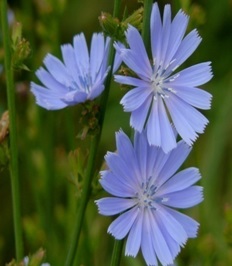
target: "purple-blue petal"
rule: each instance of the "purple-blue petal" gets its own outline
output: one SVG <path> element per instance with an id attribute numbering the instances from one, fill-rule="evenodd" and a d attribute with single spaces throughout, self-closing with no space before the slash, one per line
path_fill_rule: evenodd
<path id="1" fill-rule="evenodd" d="M 198 181 L 201 177 L 201 176 L 198 169 L 193 167 L 189 168 L 188 168 L 179 172 L 173 176 L 166 182 L 160 187 L 156 194 L 156 196 L 161 196 L 168 193 L 175 192 L 185 189 L 188 187 L 189 187 Z"/>
<path id="2" fill-rule="evenodd" d="M 31 91 L 34 95 L 36 98 L 36 103 L 40 106 L 48 110 L 56 110 L 61 109 L 67 106 L 67 104 L 63 102 L 60 98 L 63 95 L 56 92 L 52 91 L 34 83 L 35 82 L 31 82 Z"/>
<path id="3" fill-rule="evenodd" d="M 116 239 L 122 239 L 127 235 L 133 224 L 135 220 L 140 213 L 140 210 L 136 207 L 133 208 L 123 213 L 111 223 L 108 229 L 108 233 L 112 234 Z"/>
<path id="4" fill-rule="evenodd" d="M 173 94 L 169 96 L 171 97 L 166 98 L 165 101 L 171 117 L 176 128 L 181 137 L 190 145 L 196 140 L 198 136 L 197 133 L 203 133 L 205 128 L 208 123 L 208 120 L 197 110 L 193 107 L 182 100 L 174 94 Z"/>
<path id="5" fill-rule="evenodd" d="M 192 186 L 183 190 L 167 194 L 165 196 L 162 201 L 162 205 L 163 203 L 164 205 L 176 208 L 189 208 L 194 206 L 198 204 L 203 201 L 202 187 L 198 186 Z"/>
<path id="6" fill-rule="evenodd" d="M 143 221 L 142 237 L 141 246 L 142 253 L 147 265 L 158 265 L 157 259 L 156 256 L 156 252 L 154 243 L 154 239 L 152 235 L 152 227 L 154 226 L 153 221 L 154 220 L 150 219 L 150 210 L 144 210 Z"/>
<path id="7" fill-rule="evenodd" d="M 210 109 L 211 105 L 212 95 L 206 91 L 203 90 L 198 88 L 193 87 L 181 86 L 176 85 L 178 86 L 173 86 L 173 88 L 176 92 L 176 95 L 184 101 L 194 107 L 205 110 Z"/>
<path id="8" fill-rule="evenodd" d="M 129 234 L 126 242 L 125 253 L 126 256 L 130 256 L 135 257 L 140 249 L 142 236 L 143 224 L 143 217 L 142 215 L 138 215 L 135 220 L 129 232 Z"/>
<path id="9" fill-rule="evenodd" d="M 44 61 L 44 65 L 45 65 L 47 69 L 54 78 L 55 79 L 59 82 L 67 87 L 70 87 L 72 84 L 72 78 L 70 74 L 68 72 L 66 68 L 62 62 L 57 58 L 50 54 L 49 54 L 45 57 Z"/>
<path id="10" fill-rule="evenodd" d="M 130 125 L 136 130 L 140 132 L 142 132 L 143 128 L 144 128 L 146 119 L 148 115 L 149 109 L 150 108 L 152 99 L 151 98 L 147 98 L 147 99 L 142 106 L 141 104 L 141 106 L 131 113 L 130 121 Z"/>
<path id="11" fill-rule="evenodd" d="M 195 221 L 195 220 L 188 216 L 173 209 L 166 207 L 165 207 L 172 216 L 173 214 L 173 218 L 174 216 L 176 220 L 178 220 L 181 225 L 182 225 L 186 232 L 189 238 L 195 238 L 197 236 L 197 232 L 199 227 L 199 223 Z"/>
<path id="12" fill-rule="evenodd" d="M 136 53 L 134 54 L 140 55 L 140 59 L 139 64 L 141 69 L 143 69 L 143 73 L 148 73 L 146 74 L 150 76 L 152 74 L 152 70 L 151 65 L 149 61 L 147 53 L 142 39 L 141 36 L 136 28 L 130 25 L 129 24 L 126 34 L 127 41 L 131 49 Z"/>
<path id="13" fill-rule="evenodd" d="M 128 199 L 112 197 L 106 197 L 108 198 L 103 198 L 95 201 L 98 207 L 99 211 L 100 214 L 108 216 L 118 214 L 127 210 L 131 208 L 135 205 L 135 201 L 132 199 Z"/>
<path id="14" fill-rule="evenodd" d="M 161 158 L 165 157 L 164 158 L 162 163 L 158 165 L 156 165 L 154 170 L 155 170 L 157 174 L 156 184 L 159 188 L 162 185 L 176 172 L 186 159 L 189 154 L 191 150 L 191 146 L 190 148 L 184 141 L 179 141 L 176 148 L 171 151 L 167 156 L 162 156 L 162 152 L 161 154 Z"/>
<path id="15" fill-rule="evenodd" d="M 130 112 L 134 111 L 144 104 L 145 101 L 151 96 L 152 92 L 150 88 L 138 87 L 136 88 L 135 88 L 126 93 L 126 95 L 121 99 L 120 103 L 123 105 L 125 113 L 126 112 Z"/>

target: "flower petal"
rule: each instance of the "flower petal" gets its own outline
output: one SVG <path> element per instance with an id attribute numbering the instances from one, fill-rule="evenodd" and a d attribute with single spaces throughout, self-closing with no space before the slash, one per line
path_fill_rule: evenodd
<path id="1" fill-rule="evenodd" d="M 159 216 L 160 222 L 161 223 L 163 227 L 165 227 L 168 233 L 179 245 L 183 246 L 186 242 L 188 237 L 183 227 L 168 211 L 164 208 L 160 208 L 156 210 L 157 212 L 157 216 Z"/>
<path id="2" fill-rule="evenodd" d="M 77 61 L 78 72 L 79 72 L 81 76 L 85 76 L 89 71 L 89 55 L 85 37 L 83 33 L 74 36 L 73 43 L 75 55 L 76 63 Z"/>
<path id="3" fill-rule="evenodd" d="M 181 191 L 170 193 L 165 195 L 165 198 L 163 198 L 162 203 L 163 204 L 167 206 L 178 208 L 188 208 L 194 206 L 203 201 L 203 197 L 202 192 L 203 188 L 199 186 L 192 186 L 190 187 L 185 189 Z"/>
<path id="4" fill-rule="evenodd" d="M 203 133 L 205 128 L 208 123 L 208 120 L 198 111 L 196 109 L 179 98 L 174 94 L 173 94 L 169 96 L 171 97 L 165 98 L 165 102 L 167 106 L 172 119 L 177 130 L 177 131 L 184 140 L 190 145 L 192 145 L 193 141 L 195 141 L 198 136 L 196 133 Z"/>
<path id="5" fill-rule="evenodd" d="M 164 69 L 168 69 L 166 68 L 175 60 L 174 56 L 176 52 L 179 48 L 187 28 L 189 17 L 181 10 L 179 10 L 179 11 L 172 21 L 170 33 L 169 42 L 165 58 L 164 65 Z"/>
<path id="6" fill-rule="evenodd" d="M 201 176 L 198 169 L 194 167 L 190 167 L 192 168 L 188 168 L 179 172 L 173 176 L 164 184 L 160 187 L 156 194 L 158 196 L 164 195 L 165 194 L 179 191 L 185 189 L 189 187 L 198 181 L 201 177 Z"/>
<path id="7" fill-rule="evenodd" d="M 138 87 L 136 88 L 135 88 L 126 93 L 124 97 L 121 99 L 120 103 L 123 105 L 125 113 L 126 112 L 131 112 L 137 109 L 142 105 L 143 105 L 146 100 L 150 95 L 151 97 L 152 92 L 150 88 L 146 88 Z"/>
<path id="8" fill-rule="evenodd" d="M 146 67 L 142 64 L 141 63 L 141 59 L 142 55 L 140 52 L 139 54 L 133 50 L 129 49 L 121 49 L 120 51 L 120 55 L 125 64 L 131 69 L 142 79 L 148 82 L 149 82 L 152 74 L 152 72 L 148 72 L 146 71 Z"/>
<path id="9" fill-rule="evenodd" d="M 195 238 L 197 236 L 197 232 L 199 227 L 199 223 L 195 221 L 195 220 L 188 216 L 184 214 L 170 208 L 166 207 L 170 213 L 177 220 L 178 220 L 181 225 L 182 225 L 186 232 L 189 238 Z"/>
<path id="10" fill-rule="evenodd" d="M 50 90 L 38 85 L 33 82 L 31 82 L 31 91 L 34 95 L 36 98 L 36 103 L 40 106 L 48 110 L 56 110 L 61 109 L 67 106 L 67 104 L 62 101 L 61 101 L 59 96 L 63 96 L 58 93 Z"/>
<path id="11" fill-rule="evenodd" d="M 136 132 L 134 136 L 134 147 L 137 159 L 137 163 L 139 166 L 141 172 L 141 176 L 140 178 L 144 181 L 142 182 L 146 181 L 146 179 L 149 173 L 148 172 L 148 163 L 150 158 L 148 156 L 149 146 L 146 138 L 146 134 L 142 133 L 143 134 L 139 134 Z"/>
<path id="12" fill-rule="evenodd" d="M 123 161 L 124 161 L 125 165 L 129 170 L 134 177 L 136 179 L 139 181 L 141 177 L 141 173 L 140 173 L 133 145 L 132 145 L 131 141 L 128 137 L 123 131 L 120 131 L 116 133 L 116 144 L 118 152 L 118 154 Z M 138 184 L 140 183 L 138 182 L 137 182 Z"/>
<path id="13" fill-rule="evenodd" d="M 157 215 L 156 217 L 157 223 L 164 239 L 165 239 L 166 244 L 169 251 L 170 257 L 174 260 L 177 255 L 180 251 L 180 246 L 170 235 L 167 230 L 167 227 L 162 225 L 162 223 L 160 217 Z M 163 205 L 163 208 L 167 208 L 169 207 L 164 207 Z M 155 230 L 154 231 L 155 233 Z"/>
<path id="14" fill-rule="evenodd" d="M 164 67 L 164 64 L 168 47 L 169 42 L 170 38 L 171 22 L 171 8 L 169 4 L 168 4 L 164 6 L 163 20 L 162 37 L 162 42 L 161 57 L 162 67 Z"/>
<path id="15" fill-rule="evenodd" d="M 155 169 L 158 177 L 156 181 L 156 186 L 159 187 L 167 181 L 179 168 L 183 163 L 189 154 L 191 150 L 191 148 L 183 141 L 179 141 L 176 148 L 171 151 L 165 158 L 166 160 L 161 165 L 158 169 L 157 165 Z"/>
<path id="16" fill-rule="evenodd" d="M 68 71 L 71 75 L 74 82 L 75 81 L 79 88 L 81 85 L 78 77 L 79 77 L 77 62 L 76 63 L 74 50 L 72 46 L 73 45 L 67 44 L 64 45 L 62 45 L 61 48 L 63 60 Z"/>
<path id="17" fill-rule="evenodd" d="M 182 41 L 178 49 L 174 55 L 171 63 L 167 69 L 165 73 L 166 76 L 179 67 L 185 60 L 191 56 L 191 55 L 196 49 L 199 45 L 202 39 L 199 36 L 197 30 L 194 29 L 194 30 L 189 33 Z"/>
<path id="18" fill-rule="evenodd" d="M 131 127 L 132 127 L 137 130 L 137 131 L 142 132 L 143 129 L 145 124 L 146 119 L 148 115 L 148 114 L 152 99 L 151 98 L 147 98 L 147 99 L 141 106 L 131 113 L 130 122 Z"/>
<path id="19" fill-rule="evenodd" d="M 148 212 L 149 214 L 149 218 L 151 226 L 151 228 L 150 233 L 153 240 L 153 246 L 157 256 L 162 265 L 167 265 L 173 263 L 173 257 L 169 248 L 167 242 L 163 233 L 162 232 L 162 224 L 159 223 L 160 218 L 159 217 L 155 211 L 154 214 L 152 212 Z"/>
<path id="20" fill-rule="evenodd" d="M 107 197 L 95 201 L 96 205 L 97 203 L 98 209 L 100 214 L 108 216 L 118 214 L 127 210 L 131 208 L 136 204 L 135 200 L 131 199 L 117 198 L 111 197 Z"/>
<path id="21" fill-rule="evenodd" d="M 150 26 L 151 44 L 153 59 L 154 65 L 158 67 L 160 64 L 161 53 L 162 45 L 162 25 L 160 13 L 157 3 L 154 3 L 152 8 Z"/>
<path id="22" fill-rule="evenodd" d="M 119 178 L 109 171 L 102 171 L 101 173 L 102 177 L 99 182 L 106 191 L 112 195 L 119 197 L 133 197 L 135 196 L 135 192 L 134 187 L 127 183 L 126 180 L 122 180 L 122 178 Z"/>
<path id="23" fill-rule="evenodd" d="M 113 73 L 115 73 L 119 68 L 122 62 L 122 59 L 120 55 L 120 51 L 119 53 L 117 49 L 124 48 L 125 48 L 124 44 L 123 44 L 119 42 L 118 42 L 113 45 L 119 48 L 116 49 L 116 50 L 114 62 L 113 69 Z"/>
<path id="24" fill-rule="evenodd" d="M 197 86 L 202 85 L 209 81 L 212 77 L 211 66 L 210 67 L 211 62 L 206 62 L 204 63 L 200 63 L 187 68 L 170 77 L 167 82 L 169 87 L 180 86 L 194 87 Z"/>
<path id="25" fill-rule="evenodd" d="M 85 92 L 79 91 L 73 90 L 75 91 L 69 91 L 71 92 L 67 93 L 62 97 L 61 98 L 63 101 L 69 105 L 73 105 L 79 103 L 85 102 L 87 98 L 87 93 Z"/>
<path id="26" fill-rule="evenodd" d="M 130 47 L 130 48 L 135 54 L 140 55 L 140 66 L 143 70 L 146 75 L 149 76 L 152 74 L 152 70 L 151 65 L 149 61 L 147 53 L 142 39 L 141 36 L 136 28 L 130 25 L 129 24 L 127 31 L 126 30 L 126 35 L 127 41 Z"/>
<path id="27" fill-rule="evenodd" d="M 116 82 L 120 83 L 121 84 L 129 85 L 137 87 L 141 87 L 145 88 L 150 86 L 150 83 L 149 83 L 145 81 L 134 77 L 118 75 L 114 75 L 115 81 Z"/>
<path id="28" fill-rule="evenodd" d="M 197 108 L 206 110 L 211 108 L 211 103 L 212 95 L 206 91 L 203 90 L 198 88 L 193 87 L 179 86 L 173 86 L 173 88 L 176 92 L 176 95 L 187 103 Z"/>
<path id="29" fill-rule="evenodd" d="M 160 147 L 164 150 L 165 153 L 167 153 L 171 150 L 176 147 L 176 140 L 174 132 L 172 127 L 167 116 L 165 108 L 162 99 L 159 98 L 153 102 L 153 104 L 149 118 L 147 123 L 147 127 L 148 141 L 150 145 L 152 145 Z"/>
<path id="30" fill-rule="evenodd" d="M 141 246 L 142 253 L 147 265 L 158 265 L 157 259 L 156 257 L 156 253 L 154 249 L 154 240 L 151 233 L 153 224 L 152 222 L 153 222 L 150 218 L 150 210 L 146 210 L 144 211 L 143 220 L 142 237 Z"/>
<path id="31" fill-rule="evenodd" d="M 140 212 L 139 208 L 135 207 L 131 209 L 122 214 L 111 223 L 108 229 L 108 233 L 112 234 L 116 239 L 123 239 L 128 233 L 137 217 L 140 213 Z"/>
<path id="32" fill-rule="evenodd" d="M 66 94 L 68 92 L 68 88 L 66 87 L 55 79 L 51 74 L 44 69 L 45 68 L 40 67 L 36 72 L 36 75 L 38 78 L 43 84 L 46 87 L 50 90 L 54 92 L 54 94 L 63 95 L 61 94 Z"/>
<path id="33" fill-rule="evenodd" d="M 142 234 L 143 226 L 143 215 L 138 215 L 135 220 L 133 225 L 132 226 L 127 239 L 125 251 L 125 255 L 135 257 L 137 254 L 141 245 Z"/>
<path id="34" fill-rule="evenodd" d="M 94 33 L 92 37 L 90 55 L 90 71 L 93 82 L 94 81 L 98 73 L 102 63 L 104 56 L 106 56 L 105 53 L 105 43 L 103 34 L 100 34 Z"/>
<path id="35" fill-rule="evenodd" d="M 66 86 L 67 87 L 71 87 L 73 78 L 71 77 L 63 63 L 57 58 L 50 54 L 49 54 L 45 57 L 44 62 L 44 64 L 52 76 L 60 83 Z"/>

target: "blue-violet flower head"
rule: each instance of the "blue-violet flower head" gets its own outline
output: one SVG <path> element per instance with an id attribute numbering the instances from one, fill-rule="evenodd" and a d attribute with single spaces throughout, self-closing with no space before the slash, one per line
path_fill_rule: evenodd
<path id="1" fill-rule="evenodd" d="M 174 149 L 167 154 L 159 147 L 149 145 L 145 131 L 135 133 L 134 142 L 133 144 L 124 132 L 119 131 L 116 136 L 117 153 L 107 153 L 105 158 L 109 169 L 101 172 L 101 177 L 100 182 L 103 188 L 113 196 L 100 199 L 96 201 L 100 214 L 108 216 L 120 214 L 111 224 L 107 231 L 117 239 L 124 239 L 128 234 L 125 250 L 126 255 L 135 257 L 140 248 L 147 265 L 158 265 L 158 260 L 163 265 L 168 265 L 174 263 L 175 258 L 188 239 L 196 237 L 199 224 L 194 220 L 188 216 L 173 209 L 176 208 L 189 208 L 199 203 L 203 200 L 202 187 L 194 185 L 201 177 L 198 169 L 193 167 L 181 171 L 177 173 L 176 172 L 185 160 L 191 149 L 183 140 L 179 141 Z"/>
<path id="2" fill-rule="evenodd" d="M 110 40 L 107 36 L 106 40 L 102 33 L 94 33 L 92 37 L 90 52 L 89 52 L 84 34 L 82 33 L 73 37 L 73 46 L 70 44 L 66 44 L 61 46 L 62 55 L 64 63 L 57 58 L 50 54 L 47 55 L 44 60 L 44 64 L 46 68 L 41 67 L 37 70 L 36 74 L 38 78 L 43 84 L 45 86 L 41 86 L 33 82 L 31 84 L 31 92 L 35 95 L 37 104 L 46 109 L 51 110 L 61 109 L 68 106 L 84 102 L 88 100 L 92 100 L 101 94 L 104 89 L 104 82 L 109 70 L 108 63 L 109 46 Z"/>
<path id="3" fill-rule="evenodd" d="M 184 12 L 180 10 L 171 22 L 171 10 L 170 5 L 165 5 L 162 23 L 160 12 L 156 2 L 152 8 L 150 24 L 151 47 L 152 57 L 150 62 L 141 36 L 136 28 L 129 26 L 126 35 L 129 48 L 122 48 L 115 44 L 115 46 L 125 64 L 136 73 L 137 77 L 115 75 L 116 82 L 133 86 L 134 88 L 125 94 L 121 101 L 125 112 L 131 112 L 130 123 L 133 128 L 140 132 L 146 127 L 149 144 L 161 147 L 166 153 L 176 147 L 176 139 L 173 133 L 172 124 L 173 123 L 178 133 L 187 144 L 192 145 L 197 138 L 199 133 L 203 133 L 208 121 L 196 108 L 201 109 L 210 109 L 212 95 L 207 92 L 197 87 L 209 81 L 212 77 L 210 62 L 200 63 L 187 68 L 178 72 L 173 73 L 196 49 L 201 41 L 197 31 L 193 30 L 184 37 L 188 23 L 189 18 Z"/>

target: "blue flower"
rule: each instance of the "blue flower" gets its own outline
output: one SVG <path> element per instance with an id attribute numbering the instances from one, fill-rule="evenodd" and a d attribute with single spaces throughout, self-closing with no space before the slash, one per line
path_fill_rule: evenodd
<path id="1" fill-rule="evenodd" d="M 105 158 L 109 169 L 102 172 L 100 182 L 103 188 L 114 196 L 100 199 L 96 201 L 100 214 L 108 216 L 120 214 L 118 218 L 112 222 L 107 231 L 117 239 L 124 239 L 128 234 L 125 250 L 126 255 L 135 257 L 140 248 L 147 265 L 158 265 L 158 260 L 164 265 L 172 264 L 175 258 L 188 239 L 196 237 L 199 224 L 191 218 L 173 209 L 174 208 L 188 208 L 197 204 L 203 200 L 202 192 L 202 188 L 193 184 L 198 181 L 201 177 L 197 168 L 188 168 L 177 173 L 176 172 L 188 155 L 191 149 L 183 140 L 177 143 L 177 147 L 168 153 L 164 153 L 162 149 L 158 147 L 149 145 L 145 130 L 141 133 L 135 132 L 134 144 L 132 144 L 129 138 L 121 131 L 116 134 L 117 153 L 108 153 Z"/>
<path id="2" fill-rule="evenodd" d="M 66 44 L 61 46 L 62 55 L 64 63 L 49 53 L 44 60 L 44 64 L 47 69 L 46 71 L 42 66 L 37 70 L 36 74 L 38 78 L 43 84 L 44 86 L 37 85 L 33 81 L 31 84 L 31 92 L 35 95 L 37 104 L 46 109 L 51 110 L 61 109 L 68 106 L 84 102 L 87 100 L 92 100 L 101 94 L 104 89 L 104 82 L 109 70 L 108 63 L 109 46 L 110 38 L 104 38 L 103 34 L 99 33 L 100 34 L 94 33 L 92 39 L 90 53 L 89 53 L 85 38 L 83 33 L 80 34 L 75 36 L 73 40 L 73 46 L 70 44 Z"/>
<path id="3" fill-rule="evenodd" d="M 185 32 L 188 24 L 188 17 L 180 10 L 172 21 L 170 5 L 166 5 L 164 9 L 163 22 L 162 21 L 157 3 L 154 3 L 152 10 L 150 24 L 151 46 L 152 58 L 150 62 L 140 34 L 134 27 L 130 26 L 126 33 L 126 39 L 130 48 L 121 48 L 115 44 L 115 46 L 125 64 L 136 73 L 137 77 L 115 75 L 116 82 L 133 86 L 134 88 L 127 93 L 122 99 L 121 102 L 126 112 L 131 112 L 130 123 L 133 128 L 140 132 L 146 127 L 149 144 L 161 147 L 166 153 L 176 147 L 176 139 L 173 133 L 171 123 L 173 123 L 178 133 L 187 144 L 192 145 L 198 136 L 198 133 L 203 133 L 205 127 L 209 121 L 195 108 L 202 109 L 210 109 L 211 101 L 211 94 L 196 87 L 209 81 L 212 77 L 210 62 L 200 63 L 180 71 L 177 73 L 173 73 L 196 49 L 201 41 L 197 31 L 193 30 L 184 37 Z"/>

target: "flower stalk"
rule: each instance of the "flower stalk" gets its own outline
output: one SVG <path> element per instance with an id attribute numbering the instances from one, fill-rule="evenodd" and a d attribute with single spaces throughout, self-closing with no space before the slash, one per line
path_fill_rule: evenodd
<path id="1" fill-rule="evenodd" d="M 121 240 L 117 240 L 115 239 L 113 252 L 111 260 L 111 266 L 119 266 L 120 264 L 122 251 L 123 249 L 123 243 L 124 243 L 123 239 Z"/>
<path id="2" fill-rule="evenodd" d="M 82 195 L 78 211 L 77 212 L 76 221 L 74 230 L 73 237 L 71 244 L 65 264 L 65 266 L 69 266 L 73 265 L 76 253 L 78 246 L 80 235 L 84 219 L 85 212 L 90 195 L 91 191 L 91 183 L 94 175 L 95 169 L 95 163 L 97 155 L 99 145 L 101 137 L 102 128 L 103 126 L 106 108 L 107 103 L 108 99 L 111 80 L 114 60 L 115 54 L 113 47 L 113 40 L 111 40 L 108 64 L 111 65 L 111 69 L 109 73 L 105 82 L 105 89 L 102 96 L 101 101 L 101 108 L 99 120 L 99 132 L 93 138 L 91 142 L 90 152 L 88 160 L 87 170 L 86 171 L 86 176 L 84 177 L 84 181 Z M 116 17 L 119 13 L 121 0 L 115 0 L 114 7 L 114 11 L 113 15 Z"/>
<path id="3" fill-rule="evenodd" d="M 22 228 L 21 220 L 20 201 L 19 176 L 18 171 L 18 157 L 17 138 L 16 119 L 15 96 L 15 91 L 13 75 L 13 70 L 11 58 L 11 44 L 8 24 L 7 11 L 7 0 L 1 0 L 0 4 L 1 10 L 2 30 L 3 34 L 4 56 L 6 76 L 7 93 L 7 97 L 10 121 L 9 120 L 10 136 L 10 165 L 11 187 L 12 191 L 13 211 L 14 228 L 15 236 L 16 257 L 19 261 L 23 256 L 23 251 Z"/>
<path id="4" fill-rule="evenodd" d="M 144 3 L 144 13 L 143 18 L 142 33 L 142 37 L 147 51 L 149 51 L 150 37 L 150 17 L 152 8 L 153 0 L 145 0 Z"/>
<path id="5" fill-rule="evenodd" d="M 145 0 L 144 3 L 144 11 L 143 18 L 142 31 L 142 35 L 144 42 L 145 46 L 147 50 L 148 51 L 150 40 L 150 32 L 149 34 L 150 28 L 150 18 L 152 7 L 153 0 Z M 111 260 L 111 266 L 119 266 L 120 264 L 123 248 L 123 240 L 124 239 L 120 240 L 115 239 L 114 246 L 114 248 Z M 130 135 L 133 136 L 133 133 Z"/>

